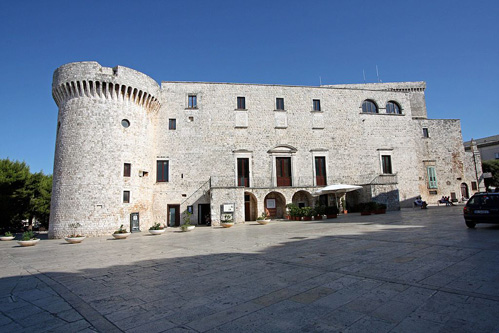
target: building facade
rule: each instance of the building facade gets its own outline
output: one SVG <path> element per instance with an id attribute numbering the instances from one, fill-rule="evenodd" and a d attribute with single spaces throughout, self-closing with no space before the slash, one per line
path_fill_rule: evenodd
<path id="1" fill-rule="evenodd" d="M 478 151 L 464 152 L 459 120 L 427 119 L 424 93 L 426 86 L 424 82 L 331 85 L 315 87 L 251 84 L 190 82 L 162 82 L 161 86 L 148 76 L 127 67 L 104 68 L 94 61 L 65 64 L 54 72 L 53 97 L 59 107 L 49 236 L 64 237 L 71 223 L 79 222 L 83 233 L 93 235 L 110 233 L 122 224 L 143 230 L 157 222 L 175 226 L 180 224 L 187 210 L 195 223 L 204 223 L 208 219 L 217 226 L 224 215 L 230 215 L 236 223 L 253 220 L 266 209 L 274 218 L 283 218 L 288 203 L 312 207 L 319 199 L 323 204 L 334 205 L 334 197 L 314 197 L 313 193 L 324 186 L 337 183 L 361 185 L 364 189 L 347 194 L 348 205 L 372 200 L 387 204 L 389 209 L 412 206 L 414 199 L 419 196 L 429 203 L 435 203 L 443 195 L 462 198 L 464 186 L 471 192 L 472 181 L 480 189 L 481 164 Z"/>
<path id="2" fill-rule="evenodd" d="M 499 135 L 496 135 L 464 142 L 465 150 L 467 152 L 472 150 L 472 141 L 474 141 L 480 153 L 482 161 L 493 160 L 499 160 Z"/>

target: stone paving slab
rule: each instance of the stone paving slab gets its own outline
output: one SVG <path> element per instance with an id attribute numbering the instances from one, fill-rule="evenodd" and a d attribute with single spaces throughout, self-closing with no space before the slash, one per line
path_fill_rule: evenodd
<path id="1" fill-rule="evenodd" d="M 362 216 L 352 213 L 333 220 L 302 222 L 275 221 L 265 226 L 250 222 L 229 229 L 201 227 L 185 234 L 171 228 L 162 236 L 149 236 L 146 232 L 132 234 L 128 240 L 115 240 L 110 237 L 87 238 L 82 244 L 70 245 L 61 240 L 42 239 L 35 247 L 21 248 L 14 242 L 0 242 L 0 332 L 282 332 L 499 332 L 499 226 L 481 224 L 474 230 L 465 227 L 461 207 L 431 207 L 427 210 L 404 210 L 380 215 Z"/>

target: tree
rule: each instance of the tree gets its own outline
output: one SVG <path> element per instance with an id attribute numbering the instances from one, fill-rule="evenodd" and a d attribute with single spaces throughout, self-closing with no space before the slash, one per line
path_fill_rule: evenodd
<path id="1" fill-rule="evenodd" d="M 491 172 L 492 174 L 492 178 L 486 179 L 485 180 L 485 184 L 488 188 L 488 186 L 492 186 L 499 187 L 499 160 L 488 160 L 482 162 L 482 166 L 483 172 Z"/>
<path id="2" fill-rule="evenodd" d="M 2 213 L 0 220 L 0 229 L 7 230 L 17 230 L 22 228 L 22 219 L 28 219 L 31 225 L 35 218 L 41 222 L 47 228 L 48 224 L 50 209 L 50 203 L 52 183 L 52 176 L 41 173 L 31 174 L 29 168 L 24 162 L 14 161 L 7 159 L 0 159 L 0 210 Z"/>
<path id="3" fill-rule="evenodd" d="M 21 222 L 27 209 L 28 205 L 24 192 L 26 184 L 31 174 L 30 175 L 29 167 L 23 162 L 15 161 L 11 161 L 8 159 L 2 159 L 0 162 L 0 211 L 2 212 L 2 216 L 0 220 L 0 229 L 17 229 L 21 227 Z"/>

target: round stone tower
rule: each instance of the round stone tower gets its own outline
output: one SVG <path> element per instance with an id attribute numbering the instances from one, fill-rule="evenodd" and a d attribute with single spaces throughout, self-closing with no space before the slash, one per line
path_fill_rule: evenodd
<path id="1" fill-rule="evenodd" d="M 158 100 L 160 91 L 159 85 L 151 78 L 146 75 L 129 68 L 118 66 L 113 68 L 103 67 L 96 62 L 80 62 L 63 65 L 56 70 L 53 77 L 53 97 L 59 108 L 58 118 L 49 233 L 50 238 L 61 238 L 73 232 L 74 223 L 80 223 L 76 232 L 89 236 L 107 234 L 116 230 L 121 224 L 130 229 L 131 214 L 139 213 L 138 218 L 140 229 L 147 229 L 151 224 L 152 187 L 154 180 L 154 148 L 155 124 L 160 104 Z"/>

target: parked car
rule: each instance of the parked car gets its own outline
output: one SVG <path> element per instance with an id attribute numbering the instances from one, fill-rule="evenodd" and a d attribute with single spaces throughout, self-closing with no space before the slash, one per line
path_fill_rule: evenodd
<path id="1" fill-rule="evenodd" d="M 463 210 L 464 217 L 467 227 L 473 228 L 479 223 L 494 223 L 499 224 L 499 193 L 491 193 L 481 192 L 477 193 L 470 198 L 466 204 Z"/>

